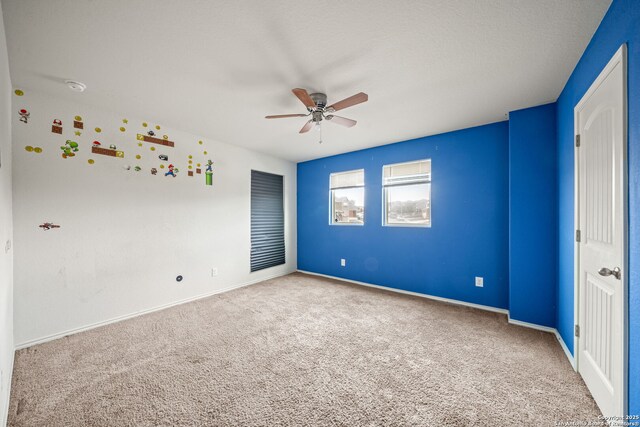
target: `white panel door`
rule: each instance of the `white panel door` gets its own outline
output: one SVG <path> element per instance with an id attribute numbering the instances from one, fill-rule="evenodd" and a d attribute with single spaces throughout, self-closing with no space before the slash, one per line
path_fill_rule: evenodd
<path id="1" fill-rule="evenodd" d="M 578 214 L 580 235 L 578 269 L 579 279 L 578 302 L 579 324 L 578 352 L 578 369 L 604 416 L 623 416 L 624 389 L 624 295 L 625 183 L 624 161 L 625 157 L 625 92 L 623 53 L 621 49 L 619 60 L 613 59 L 576 108 L 576 120 L 580 143 L 577 149 L 578 163 Z"/>

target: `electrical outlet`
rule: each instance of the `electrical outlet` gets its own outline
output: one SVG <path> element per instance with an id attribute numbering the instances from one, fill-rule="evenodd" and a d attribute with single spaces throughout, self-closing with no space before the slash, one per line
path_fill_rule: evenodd
<path id="1" fill-rule="evenodd" d="M 215 267 L 214 266 L 211 270 L 211 276 L 213 277 L 218 276 L 218 269 Z"/>
<path id="2" fill-rule="evenodd" d="M 478 287 L 483 287 L 483 277 L 475 277 L 475 286 Z"/>
<path id="3" fill-rule="evenodd" d="M 346 266 L 346 261 L 345 259 L 341 259 L 341 266 L 344 267 Z"/>

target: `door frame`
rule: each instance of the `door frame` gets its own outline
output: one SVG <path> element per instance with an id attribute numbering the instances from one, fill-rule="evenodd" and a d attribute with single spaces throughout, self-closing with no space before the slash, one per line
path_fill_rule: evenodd
<path id="1" fill-rule="evenodd" d="M 619 48 L 574 108 L 574 236 L 580 224 L 579 175 L 579 149 L 575 143 L 579 130 L 578 112 L 599 87 L 616 65 L 621 64 L 623 76 L 623 136 L 622 159 L 623 171 L 622 184 L 623 222 L 622 263 L 620 267 L 624 273 L 622 286 L 623 298 L 623 329 L 622 338 L 623 371 L 621 389 L 623 416 L 628 410 L 628 345 L 629 341 L 628 332 L 628 269 L 629 261 L 628 240 L 629 236 L 628 217 L 628 119 L 627 46 L 625 42 Z M 579 321 L 580 283 L 580 244 L 574 239 L 574 325 L 578 325 Z M 573 368 L 579 373 L 579 338 L 574 334 L 573 340 L 574 356 Z"/>

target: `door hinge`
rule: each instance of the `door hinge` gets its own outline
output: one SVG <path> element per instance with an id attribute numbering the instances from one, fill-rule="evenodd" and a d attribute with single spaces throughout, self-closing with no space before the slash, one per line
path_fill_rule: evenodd
<path id="1" fill-rule="evenodd" d="M 575 137 L 575 145 L 576 147 L 580 147 L 580 134 L 577 134 Z"/>
<path id="2" fill-rule="evenodd" d="M 581 232 L 580 230 L 576 230 L 576 242 L 581 242 Z"/>
<path id="3" fill-rule="evenodd" d="M 580 337 L 580 326 L 576 324 L 575 326 L 574 324 L 574 334 L 576 337 Z"/>

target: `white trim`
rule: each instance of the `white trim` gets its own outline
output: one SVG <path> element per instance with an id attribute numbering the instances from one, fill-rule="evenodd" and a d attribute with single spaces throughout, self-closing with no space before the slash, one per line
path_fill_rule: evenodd
<path id="1" fill-rule="evenodd" d="M 516 320 L 510 318 L 509 310 L 482 305 L 446 298 L 419 293 L 393 288 L 357 281 L 329 275 L 297 269 L 298 273 L 322 277 L 345 282 L 373 288 L 429 299 L 452 304 L 475 308 L 487 311 L 495 312 L 507 315 L 509 324 L 530 328 L 554 334 L 558 340 L 560 345 L 574 370 L 576 369 L 574 358 L 558 331 L 554 328 Z"/>
<path id="2" fill-rule="evenodd" d="M 508 310 L 489 306 L 476 304 L 452 299 L 425 294 L 399 289 L 352 280 L 334 276 L 297 269 L 297 272 L 341 281 L 360 285 L 394 292 L 444 302 L 452 304 L 465 306 L 503 314 L 508 314 Z"/>
<path id="3" fill-rule="evenodd" d="M 13 351 L 11 357 L 10 372 L 9 370 L 7 381 L 8 379 L 8 386 L 6 395 L 6 399 L 3 414 L 2 413 L 3 421 L 1 426 L 6 426 L 8 422 L 9 409 L 11 392 L 12 387 L 12 377 L 14 365 L 15 357 L 15 351 Z"/>
<path id="4" fill-rule="evenodd" d="M 557 330 L 558 329 L 554 329 L 554 333 L 563 350 L 569 361 L 574 371 L 577 371 L 577 367 L 576 362 L 573 356 L 569 350 L 565 342 L 560 334 Z"/>
<path id="5" fill-rule="evenodd" d="M 629 255 L 628 246 L 629 227 L 628 220 L 628 106 L 627 44 L 623 43 L 600 73 L 574 108 L 574 231 L 579 228 L 579 149 L 575 145 L 575 138 L 579 130 L 578 114 L 584 105 L 619 63 L 622 67 L 623 79 L 623 147 L 622 153 L 623 175 L 622 189 L 623 201 L 623 230 L 622 267 L 624 281 L 623 286 L 623 369 L 621 389 L 622 401 L 622 413 L 628 413 L 628 352 L 629 330 L 628 323 L 629 319 L 628 312 L 629 302 L 628 291 L 629 287 L 628 278 Z M 574 240 L 574 325 L 579 325 L 579 281 L 580 277 L 579 264 L 579 243 Z M 579 338 L 574 335 L 574 368 L 577 372 L 579 368 Z"/>
<path id="6" fill-rule="evenodd" d="M 531 323 L 513 319 L 511 318 L 509 312 L 508 315 L 508 323 L 511 324 L 538 330 L 554 334 L 557 332 L 555 328 L 550 327 Z"/>
<path id="7" fill-rule="evenodd" d="M 151 308 L 120 316 L 115 317 L 107 320 L 72 329 L 16 344 L 15 350 L 23 349 L 35 345 L 40 344 L 70 335 L 89 330 L 99 327 L 129 319 L 150 313 L 166 309 L 175 306 L 191 302 L 218 294 L 227 292 L 258 283 L 291 274 L 291 272 L 274 275 L 221 289 L 187 298 Z"/>

